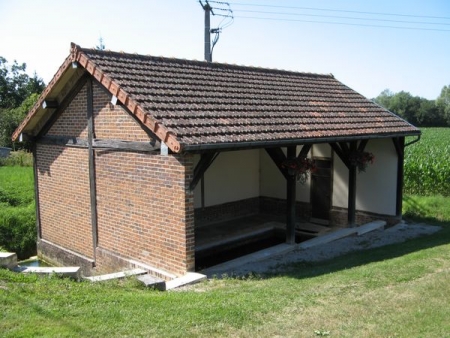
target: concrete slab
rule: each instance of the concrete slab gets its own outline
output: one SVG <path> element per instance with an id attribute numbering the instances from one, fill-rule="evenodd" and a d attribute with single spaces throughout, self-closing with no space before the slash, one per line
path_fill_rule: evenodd
<path id="1" fill-rule="evenodd" d="M 5 268 L 11 269 L 17 266 L 17 257 L 16 253 L 6 252 L 0 252 L 0 267 Z"/>
<path id="2" fill-rule="evenodd" d="M 377 230 L 384 229 L 385 225 L 387 224 L 386 221 L 379 220 L 368 223 L 356 228 L 358 230 L 357 233 L 358 236 L 365 234 L 369 232 Z"/>
<path id="3" fill-rule="evenodd" d="M 147 274 L 145 275 L 141 275 L 136 278 L 143 283 L 146 287 L 154 288 L 161 291 L 165 291 L 166 289 L 166 282 L 162 279 Z"/>
<path id="4" fill-rule="evenodd" d="M 129 270 L 121 272 L 108 274 L 100 275 L 96 276 L 82 277 L 86 280 L 88 280 L 92 282 L 98 282 L 116 279 L 124 278 L 132 276 L 147 274 L 147 271 L 142 269 L 136 268 L 138 269 Z"/>
<path id="5" fill-rule="evenodd" d="M 389 232 L 395 232 L 400 230 L 401 231 L 407 230 L 408 226 L 409 225 L 403 222 L 399 222 L 401 223 L 394 225 L 394 226 L 389 228 L 384 231 Z M 424 224 L 419 224 L 422 225 Z"/>
<path id="6" fill-rule="evenodd" d="M 76 280 L 80 280 L 81 276 L 81 267 L 24 267 L 18 266 L 12 270 L 23 273 L 49 274 L 55 274 L 60 275 L 64 277 L 68 277 Z"/>
<path id="7" fill-rule="evenodd" d="M 192 272 L 188 272 L 187 274 L 181 277 L 166 282 L 166 290 L 170 290 L 179 287 L 196 283 L 206 279 L 208 277 L 205 275 L 200 273 Z"/>
<path id="8" fill-rule="evenodd" d="M 300 248 L 304 249 L 324 244 L 343 238 L 353 235 L 357 234 L 357 228 L 346 228 L 338 230 L 337 230 L 306 241 L 301 243 L 296 246 Z"/>
<path id="9" fill-rule="evenodd" d="M 283 243 L 272 247 L 249 254 L 226 262 L 204 269 L 202 272 L 208 275 L 214 275 L 216 271 L 228 271 L 232 272 L 235 267 L 243 265 L 251 262 L 255 262 L 266 259 L 270 257 L 280 255 L 285 253 L 296 249 L 298 245 L 291 245 Z"/>

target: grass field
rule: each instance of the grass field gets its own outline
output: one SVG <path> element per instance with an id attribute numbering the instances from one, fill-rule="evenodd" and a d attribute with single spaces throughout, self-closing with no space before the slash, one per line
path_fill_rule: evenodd
<path id="1" fill-rule="evenodd" d="M 439 194 L 445 196 L 450 196 L 450 128 L 422 128 L 422 136 L 420 141 L 406 148 L 405 153 L 405 168 L 404 172 L 405 178 L 405 182 L 404 189 L 407 194 L 428 195 L 429 196 Z M 407 142 L 412 140 L 407 138 Z"/>

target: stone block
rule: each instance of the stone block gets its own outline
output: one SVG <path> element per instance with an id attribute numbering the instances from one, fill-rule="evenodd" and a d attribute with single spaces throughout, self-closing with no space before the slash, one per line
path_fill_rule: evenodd
<path id="1" fill-rule="evenodd" d="M 16 253 L 4 252 L 0 252 L 0 267 L 5 268 L 11 269 L 17 266 L 17 257 Z"/>

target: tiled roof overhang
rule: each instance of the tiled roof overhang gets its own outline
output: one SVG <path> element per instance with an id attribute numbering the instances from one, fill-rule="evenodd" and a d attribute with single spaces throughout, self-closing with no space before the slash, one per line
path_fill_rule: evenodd
<path id="1" fill-rule="evenodd" d="M 90 74 L 118 99 L 123 106 L 175 152 L 189 151 L 198 152 L 217 149 L 227 150 L 291 145 L 297 144 L 349 141 L 353 140 L 394 137 L 420 134 L 419 130 L 399 117 L 370 101 L 341 83 L 332 76 L 212 63 L 85 49 L 72 43 L 71 53 L 52 80 L 35 106 L 14 134 L 15 140 L 22 131 L 35 134 L 41 125 L 34 120 L 45 120 L 42 106 L 43 100 L 56 98 L 70 88 L 70 82 L 84 71 Z M 76 61 L 81 66 L 79 70 L 72 70 L 70 64 Z"/>

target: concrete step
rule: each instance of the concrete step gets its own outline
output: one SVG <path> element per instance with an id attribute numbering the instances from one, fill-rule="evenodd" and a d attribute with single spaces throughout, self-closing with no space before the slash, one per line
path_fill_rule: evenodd
<path id="1" fill-rule="evenodd" d="M 201 281 L 206 279 L 207 277 L 208 276 L 198 273 L 192 272 L 188 272 L 187 274 L 181 277 L 166 282 L 166 290 L 169 290 L 183 286 L 193 284 Z"/>
<path id="2" fill-rule="evenodd" d="M 0 252 L 0 267 L 2 268 L 6 268 L 11 269 L 17 266 L 17 257 L 16 253 L 4 252 Z"/>
<path id="3" fill-rule="evenodd" d="M 166 289 L 166 283 L 163 279 L 149 275 L 150 274 L 144 274 L 146 275 L 141 275 L 137 277 L 138 280 L 143 283 L 146 287 L 153 288 L 154 288 L 161 291 L 165 291 Z"/>
<path id="4" fill-rule="evenodd" d="M 82 277 L 86 280 L 88 280 L 92 282 L 98 282 L 110 280 L 124 278 L 132 276 L 141 275 L 147 274 L 147 271 L 142 269 L 137 268 L 135 269 L 129 270 L 121 272 L 108 274 L 100 275 L 96 276 Z"/>

